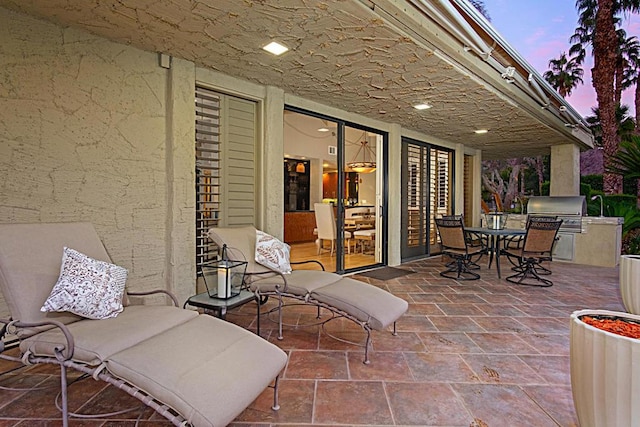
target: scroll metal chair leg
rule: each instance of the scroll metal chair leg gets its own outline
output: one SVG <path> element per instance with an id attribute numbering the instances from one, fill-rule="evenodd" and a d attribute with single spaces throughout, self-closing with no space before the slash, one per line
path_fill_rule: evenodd
<path id="1" fill-rule="evenodd" d="M 393 336 L 397 336 L 398 335 L 397 330 L 397 322 L 394 322 L 393 325 L 393 330 L 392 334 Z"/>
<path id="2" fill-rule="evenodd" d="M 68 403 L 67 386 L 67 370 L 63 363 L 60 365 L 61 371 L 61 389 L 62 407 L 63 427 L 68 427 L 69 423 Z"/>
<path id="3" fill-rule="evenodd" d="M 280 374 L 275 378 L 274 389 L 274 403 L 272 407 L 273 411 L 278 411 L 280 408 L 278 395 L 279 389 Z"/>
<path id="4" fill-rule="evenodd" d="M 260 297 L 258 296 L 257 300 L 256 298 L 257 311 L 257 315 L 256 320 L 257 318 L 257 323 L 256 328 L 257 328 L 256 332 L 259 337 L 260 335 L 260 320 L 261 312 Z"/>
<path id="5" fill-rule="evenodd" d="M 283 312 L 282 314 L 283 305 L 282 296 L 280 295 L 278 299 L 278 335 L 277 339 L 282 341 L 283 337 Z"/>
<path id="6" fill-rule="evenodd" d="M 364 357 L 363 364 L 367 365 L 370 364 L 369 355 L 368 356 L 370 346 L 371 344 L 371 330 L 367 328 L 365 328 L 366 332 L 367 332 L 367 336 L 365 344 L 365 353 Z"/>
<path id="7" fill-rule="evenodd" d="M 320 306 L 317 306 L 317 319 L 320 319 L 321 317 L 321 310 Z"/>

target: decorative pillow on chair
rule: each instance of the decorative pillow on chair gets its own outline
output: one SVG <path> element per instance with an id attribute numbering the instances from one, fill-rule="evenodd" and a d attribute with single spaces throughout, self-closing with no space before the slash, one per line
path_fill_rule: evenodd
<path id="1" fill-rule="evenodd" d="M 41 308 L 41 312 L 58 312 L 67 311 L 91 319 L 102 319 L 116 317 L 123 309 L 122 301 L 127 277 L 127 269 L 102 261 L 96 260 L 70 248 L 64 247 L 60 276 L 50 295 Z"/>
<path id="2" fill-rule="evenodd" d="M 287 244 L 270 235 L 259 230 L 256 230 L 256 245 L 255 258 L 256 262 L 278 272 L 285 274 L 290 274 L 292 270 L 290 264 L 290 246 Z"/>

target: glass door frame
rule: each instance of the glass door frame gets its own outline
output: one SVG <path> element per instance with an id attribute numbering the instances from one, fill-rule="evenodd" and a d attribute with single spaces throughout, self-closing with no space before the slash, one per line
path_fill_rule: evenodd
<path id="1" fill-rule="evenodd" d="M 448 179 L 450 183 L 449 195 L 449 214 L 455 213 L 455 168 L 456 150 L 403 136 L 401 140 L 401 168 L 408 166 L 408 161 L 409 147 L 414 146 L 426 151 L 426 160 L 419 174 L 426 174 L 427 178 L 425 181 L 426 188 L 421 189 L 426 193 L 426 205 L 419 207 L 424 211 L 420 213 L 420 218 L 426 218 L 425 229 L 423 230 L 423 238 L 422 243 L 418 249 L 423 249 L 424 253 L 412 250 L 407 246 L 409 237 L 408 231 L 409 211 L 407 178 L 408 176 L 408 167 L 402 171 L 401 186 L 401 193 L 402 207 L 401 218 L 403 233 L 401 237 L 401 256 L 402 262 L 425 258 L 434 254 L 432 242 L 432 229 L 435 230 L 435 224 L 432 224 L 436 214 L 432 209 L 433 207 L 431 203 L 432 195 L 431 191 L 433 180 L 439 177 L 433 176 L 431 168 L 433 152 L 435 150 L 449 153 L 450 157 L 450 164 L 448 174 Z"/>
<path id="2" fill-rule="evenodd" d="M 336 273 L 341 274 L 356 272 L 388 264 L 388 223 L 386 214 L 388 207 L 388 146 L 389 139 L 388 132 L 312 111 L 288 105 L 285 105 L 285 110 L 336 123 L 337 127 L 336 135 L 337 155 L 337 207 L 336 223 L 337 231 L 336 254 Z M 345 127 L 352 128 L 377 134 L 382 136 L 382 142 L 381 147 L 376 147 L 377 160 L 382 158 L 382 162 L 377 162 L 376 172 L 380 174 L 376 178 L 382 193 L 376 195 L 376 202 L 378 216 L 376 220 L 379 224 L 376 231 L 380 238 L 380 249 L 380 261 L 360 267 L 345 269 L 344 254 L 344 234 L 345 226 L 344 222 L 345 208 L 344 204 L 346 183 L 344 166 L 346 161 L 345 156 Z M 379 198 L 381 202 L 378 206 Z"/>

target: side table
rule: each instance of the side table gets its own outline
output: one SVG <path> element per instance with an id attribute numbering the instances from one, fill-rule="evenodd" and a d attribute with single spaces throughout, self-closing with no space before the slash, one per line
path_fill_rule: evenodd
<path id="1" fill-rule="evenodd" d="M 254 293 L 242 289 L 239 294 L 229 299 L 220 299 L 209 296 L 207 292 L 202 293 L 192 296 L 184 303 L 183 307 L 184 309 L 188 305 L 208 310 L 213 310 L 218 318 L 225 319 L 227 310 L 240 306 L 254 299 L 255 297 Z"/>

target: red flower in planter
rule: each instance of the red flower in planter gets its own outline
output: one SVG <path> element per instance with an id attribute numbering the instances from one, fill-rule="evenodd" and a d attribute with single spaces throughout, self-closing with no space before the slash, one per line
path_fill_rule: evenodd
<path id="1" fill-rule="evenodd" d="M 584 322 L 599 329 L 615 334 L 636 339 L 640 339 L 640 324 L 619 318 L 606 317 L 600 316 L 583 316 L 579 318 Z"/>

